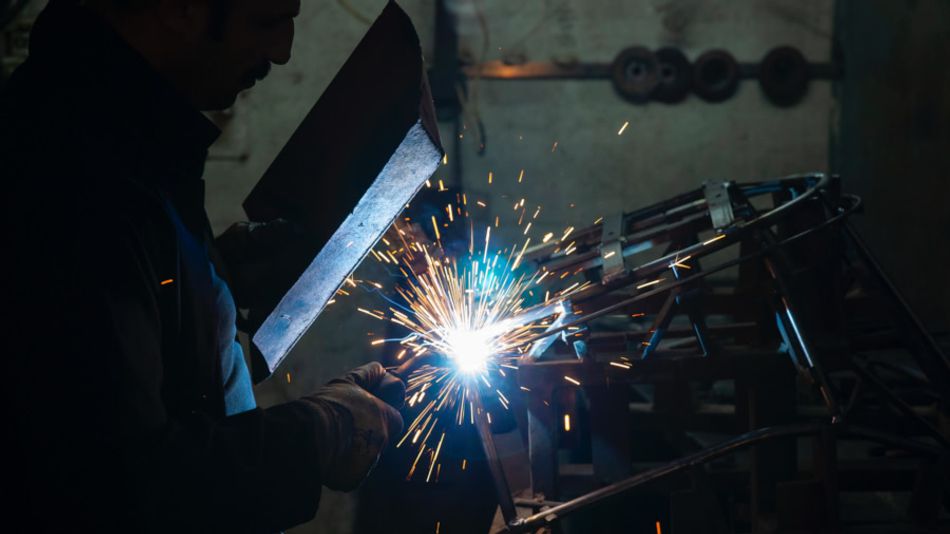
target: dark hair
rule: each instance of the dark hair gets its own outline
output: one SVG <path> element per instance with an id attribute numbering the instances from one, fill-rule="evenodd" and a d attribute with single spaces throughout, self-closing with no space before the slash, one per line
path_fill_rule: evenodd
<path id="1" fill-rule="evenodd" d="M 224 29 L 228 18 L 234 5 L 234 0 L 207 0 L 210 7 L 210 11 L 209 32 L 213 38 L 218 39 L 223 38 Z M 118 10 L 125 11 L 137 11 L 155 5 L 160 0 L 110 0 L 111 4 Z"/>
<path id="2" fill-rule="evenodd" d="M 111 3 L 116 9 L 126 11 L 134 11 L 149 7 L 157 3 L 157 0 L 111 0 Z"/>
<path id="3" fill-rule="evenodd" d="M 234 6 L 234 0 L 209 0 L 210 4 L 210 11 L 209 32 L 212 38 L 217 39 L 222 39 L 228 18 Z"/>

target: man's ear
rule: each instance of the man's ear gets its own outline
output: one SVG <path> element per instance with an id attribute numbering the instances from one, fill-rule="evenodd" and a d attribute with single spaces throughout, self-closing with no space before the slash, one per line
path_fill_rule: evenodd
<path id="1" fill-rule="evenodd" d="M 163 25 L 186 41 L 196 40 L 206 35 L 209 22 L 210 6 L 209 0 L 160 0 L 156 7 L 159 19 Z"/>

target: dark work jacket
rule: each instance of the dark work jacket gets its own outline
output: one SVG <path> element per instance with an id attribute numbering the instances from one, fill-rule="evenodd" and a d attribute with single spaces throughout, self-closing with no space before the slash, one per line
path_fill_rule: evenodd
<path id="1" fill-rule="evenodd" d="M 273 532 L 313 517 L 320 494 L 316 414 L 302 401 L 225 417 L 220 363 L 216 347 L 209 253 L 210 233 L 204 207 L 203 169 L 208 147 L 219 133 L 91 11 L 54 1 L 34 26 L 29 59 L 15 72 L 0 97 L 0 181 L 3 193 L 2 299 L 4 311 L 2 345 L 5 464 L 0 476 L 5 488 L 3 522 L 21 522 L 32 532 Z"/>

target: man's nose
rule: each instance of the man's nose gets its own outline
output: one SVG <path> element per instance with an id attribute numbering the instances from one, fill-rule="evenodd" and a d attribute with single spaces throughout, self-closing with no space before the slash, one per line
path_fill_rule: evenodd
<path id="1" fill-rule="evenodd" d="M 267 59 L 272 63 L 279 65 L 284 65 L 290 60 L 292 47 L 294 36 L 294 21 L 290 20 L 285 30 L 281 32 L 271 45 L 267 53 Z"/>

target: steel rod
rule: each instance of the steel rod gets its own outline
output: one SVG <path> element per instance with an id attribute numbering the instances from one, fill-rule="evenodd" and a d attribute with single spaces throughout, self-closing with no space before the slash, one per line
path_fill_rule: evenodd
<path id="1" fill-rule="evenodd" d="M 870 268 L 880 284 L 884 287 L 903 314 L 906 322 L 905 326 L 916 331 L 923 343 L 923 351 L 929 353 L 929 357 L 917 351 L 910 350 L 921 369 L 934 384 L 943 401 L 945 412 L 950 405 L 950 360 L 910 306 L 903 295 L 885 273 L 883 268 L 860 236 L 851 225 L 845 224 L 844 229 L 859 255 Z"/>
<path id="2" fill-rule="evenodd" d="M 705 463 L 741 449 L 775 439 L 818 434 L 831 429 L 836 435 L 868 440 L 894 446 L 913 452 L 931 456 L 939 456 L 945 452 L 940 448 L 914 441 L 892 436 L 865 428 L 823 424 L 801 424 L 765 428 L 746 433 L 698 452 L 628 478 L 526 517 L 517 519 L 509 524 L 509 531 L 520 532 L 550 524 L 561 519 L 569 514 L 596 504 L 647 483 Z"/>
<path id="3" fill-rule="evenodd" d="M 486 459 L 502 515 L 507 524 L 517 519 L 517 513 L 514 502 L 501 461 L 497 453 L 497 448 L 491 430 L 487 412 L 484 407 L 480 396 L 477 391 L 471 391 L 471 401 L 476 409 L 475 424 Z"/>

